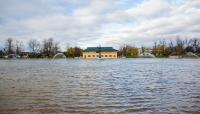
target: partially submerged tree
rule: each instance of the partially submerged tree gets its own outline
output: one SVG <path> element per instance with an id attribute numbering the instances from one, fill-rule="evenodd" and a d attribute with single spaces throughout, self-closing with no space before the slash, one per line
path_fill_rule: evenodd
<path id="1" fill-rule="evenodd" d="M 0 58 L 3 58 L 5 56 L 5 52 L 2 50 L 0 50 Z"/>
<path id="2" fill-rule="evenodd" d="M 21 54 L 22 50 L 23 52 L 23 43 L 22 42 L 17 40 L 16 42 L 15 49 L 16 47 L 15 52 L 17 55 Z"/>
<path id="3" fill-rule="evenodd" d="M 79 57 L 83 56 L 82 55 L 83 50 L 79 47 L 75 46 L 76 47 L 68 47 L 68 48 L 66 52 L 66 56 L 70 58 Z"/>
<path id="4" fill-rule="evenodd" d="M 42 53 L 45 55 L 43 56 L 49 57 L 53 57 L 59 50 L 60 49 L 59 44 L 58 42 L 53 42 L 55 41 L 51 38 L 47 39 L 46 38 L 43 42 L 43 44 Z"/>
<path id="5" fill-rule="evenodd" d="M 177 36 L 176 42 L 175 51 L 177 55 L 185 54 L 184 53 L 184 46 L 185 42 L 178 37 Z"/>
<path id="6" fill-rule="evenodd" d="M 69 48 L 68 48 L 66 53 L 67 55 L 67 57 L 72 58 L 76 57 L 75 56 L 75 49 L 71 47 Z"/>
<path id="7" fill-rule="evenodd" d="M 134 46 L 126 45 L 122 46 L 124 47 L 120 47 L 119 53 L 118 51 L 119 56 L 123 56 L 127 57 L 130 56 L 128 57 L 133 56 L 137 56 L 139 52 L 138 53 L 138 48 Z"/>
<path id="8" fill-rule="evenodd" d="M 12 38 L 8 38 L 7 40 L 6 38 L 5 46 L 5 50 L 7 54 L 13 54 L 14 52 L 14 43 Z"/>
<path id="9" fill-rule="evenodd" d="M 40 46 L 41 48 L 40 43 L 40 42 L 35 39 L 31 39 L 30 41 L 29 39 L 28 45 L 29 49 L 34 53 L 40 52 Z"/>
<path id="10" fill-rule="evenodd" d="M 74 55 L 76 57 L 81 57 L 82 55 L 83 50 L 79 47 L 75 46 L 74 49 L 75 50 Z"/>
<path id="11" fill-rule="evenodd" d="M 195 38 L 193 39 L 186 39 L 188 38 L 182 39 L 178 36 L 174 41 L 172 40 L 170 40 L 167 42 L 160 41 L 159 43 L 156 42 L 153 48 L 153 54 L 158 57 L 161 56 L 166 57 L 170 55 L 178 55 L 176 56 L 187 54 L 188 52 L 199 53 L 200 51 L 200 39 Z"/>

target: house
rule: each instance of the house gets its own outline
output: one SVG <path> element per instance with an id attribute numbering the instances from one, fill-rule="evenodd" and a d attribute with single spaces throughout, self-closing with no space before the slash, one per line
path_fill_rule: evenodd
<path id="1" fill-rule="evenodd" d="M 116 50 L 111 47 L 89 47 L 83 51 L 83 58 L 86 59 L 102 58 L 109 58 L 110 59 L 117 58 L 117 50 Z"/>
<path id="2" fill-rule="evenodd" d="M 138 54 L 141 54 L 145 52 L 148 53 L 152 53 L 153 51 L 153 49 L 149 48 L 138 48 Z"/>

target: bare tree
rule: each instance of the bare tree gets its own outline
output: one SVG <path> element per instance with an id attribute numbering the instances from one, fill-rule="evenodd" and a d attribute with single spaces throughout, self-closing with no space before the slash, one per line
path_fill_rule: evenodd
<path id="1" fill-rule="evenodd" d="M 119 54 L 122 56 L 127 56 L 128 47 L 125 43 L 123 47 L 122 45 L 120 48 Z"/>
<path id="2" fill-rule="evenodd" d="M 60 43 L 57 42 L 53 43 L 52 53 L 54 54 L 58 53 L 60 49 L 59 44 Z"/>
<path id="3" fill-rule="evenodd" d="M 51 38 L 47 39 L 46 38 L 43 42 L 43 47 L 42 51 L 45 56 L 52 57 L 57 53 L 59 49 L 60 49 L 59 44 L 58 42 L 53 42 L 55 41 Z"/>
<path id="4" fill-rule="evenodd" d="M 162 53 L 159 53 L 163 56 L 166 56 L 166 42 L 163 38 L 163 40 L 160 40 L 160 52 Z"/>
<path id="5" fill-rule="evenodd" d="M 35 53 L 40 51 L 40 42 L 35 39 L 31 39 L 28 43 L 28 45 L 31 50 L 31 51 Z"/>
<path id="6" fill-rule="evenodd" d="M 7 54 L 13 54 L 14 53 L 14 49 L 12 48 L 14 48 L 13 39 L 12 38 L 8 38 L 6 41 L 5 46 L 5 50 Z"/>
<path id="7" fill-rule="evenodd" d="M 16 54 L 20 54 L 22 52 L 23 48 L 23 43 L 22 42 L 17 40 L 16 43 L 16 51 L 15 49 Z"/>
<path id="8" fill-rule="evenodd" d="M 195 38 L 191 40 L 191 44 L 193 48 L 193 51 L 196 53 L 197 50 L 200 45 L 200 40 L 196 38 Z"/>
<path id="9" fill-rule="evenodd" d="M 184 53 L 184 48 L 185 42 L 178 37 L 177 37 L 176 42 L 176 46 L 175 50 L 176 48 L 176 53 L 179 55 Z"/>
<path id="10" fill-rule="evenodd" d="M 75 50 L 74 55 L 75 57 L 79 57 L 82 56 L 82 52 L 83 50 L 79 47 L 75 46 L 74 49 Z"/>
<path id="11" fill-rule="evenodd" d="M 49 57 L 50 56 L 53 45 L 53 39 L 51 38 L 47 39 L 46 38 L 43 42 L 43 53 L 47 56 Z"/>

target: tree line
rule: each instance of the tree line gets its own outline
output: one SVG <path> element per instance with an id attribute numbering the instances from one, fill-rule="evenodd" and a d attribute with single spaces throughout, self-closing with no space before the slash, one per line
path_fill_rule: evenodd
<path id="1" fill-rule="evenodd" d="M 200 39 L 196 38 L 191 39 L 187 39 L 187 38 L 183 40 L 179 37 L 178 36 L 175 40 L 171 40 L 165 41 L 167 40 L 161 40 L 157 42 L 155 42 L 153 47 L 152 54 L 153 54 L 157 57 L 161 57 L 176 56 L 186 55 L 188 53 L 193 53 L 199 55 L 200 55 Z"/>
<path id="2" fill-rule="evenodd" d="M 150 52 L 157 57 L 158 57 L 179 56 L 187 54 L 189 52 L 193 53 L 200 56 L 200 39 L 196 38 L 190 39 L 182 39 L 178 37 L 174 40 L 161 40 L 154 42 L 153 46 L 149 48 L 145 47 L 141 47 L 140 49 L 133 45 L 124 45 L 119 48 L 118 55 L 120 57 L 124 56 L 125 57 L 138 57 L 139 54 L 142 53 L 146 52 L 147 50 L 151 50 Z M 60 47 L 59 42 L 55 42 L 53 38 L 47 38 L 49 39 L 45 39 L 41 42 L 37 41 L 39 40 L 33 39 L 29 40 L 27 45 L 30 51 L 29 53 L 28 51 L 28 57 L 31 58 L 52 58 L 55 54 L 60 53 L 66 54 L 64 55 L 69 58 L 80 57 L 82 56 L 83 51 L 84 50 L 79 47 L 75 46 L 76 47 L 67 47 L 66 51 L 62 52 Z M 22 41 L 14 40 L 12 38 L 8 38 L 5 42 L 5 46 L 1 49 L 0 50 L 0 58 L 1 58 L 7 55 L 14 54 L 18 55 L 21 57 L 26 54 L 24 51 L 25 47 Z"/>
<path id="3" fill-rule="evenodd" d="M 41 42 L 35 39 L 32 39 L 28 41 L 28 45 L 27 45 L 30 51 L 28 53 L 28 57 L 31 58 L 52 58 L 55 54 L 60 53 L 62 53 L 66 55 L 66 57 L 72 58 L 75 57 L 80 57 L 82 54 L 82 49 L 78 47 L 68 47 L 65 52 L 61 52 L 61 48 L 60 47 L 59 42 L 54 41 L 54 39 L 52 38 L 47 38 L 49 39 L 45 39 Z M 0 51 L 0 58 L 3 58 L 4 56 L 13 55 L 11 54 L 20 55 L 18 56 L 23 57 L 23 55 L 27 55 L 27 52 L 24 51 L 25 47 L 22 41 L 14 40 L 11 38 L 7 38 L 5 42 L 5 46 Z"/>
<path id="4" fill-rule="evenodd" d="M 188 52 L 193 53 L 200 56 L 200 39 L 196 38 L 190 39 L 184 38 L 186 39 L 180 39 L 182 38 L 178 37 L 174 40 L 161 40 L 154 42 L 154 43 L 153 47 L 148 48 L 143 46 L 139 49 L 135 46 L 127 45 L 121 46 L 118 52 L 119 57 L 120 56 L 131 57 L 138 57 L 139 52 L 140 53 L 143 53 L 147 51 L 148 50 L 152 50 L 147 52 L 150 52 L 157 57 L 161 57 L 178 56 L 182 56 L 188 53 Z"/>

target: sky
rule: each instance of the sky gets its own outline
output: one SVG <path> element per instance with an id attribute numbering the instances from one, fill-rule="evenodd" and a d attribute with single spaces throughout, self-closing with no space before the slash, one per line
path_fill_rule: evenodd
<path id="1" fill-rule="evenodd" d="M 83 48 L 90 46 L 112 46 L 116 48 L 125 44 L 139 46 L 152 46 L 154 41 L 165 39 L 175 39 L 178 35 L 182 38 L 200 38 L 200 0 L 0 0 L 0 46 L 2 47 L 5 43 L 5 39 L 10 38 L 21 41 L 25 44 L 31 39 L 36 39 L 42 42 L 43 40 L 52 37 L 55 41 L 59 42 L 63 51 L 68 46 L 79 46 Z"/>

